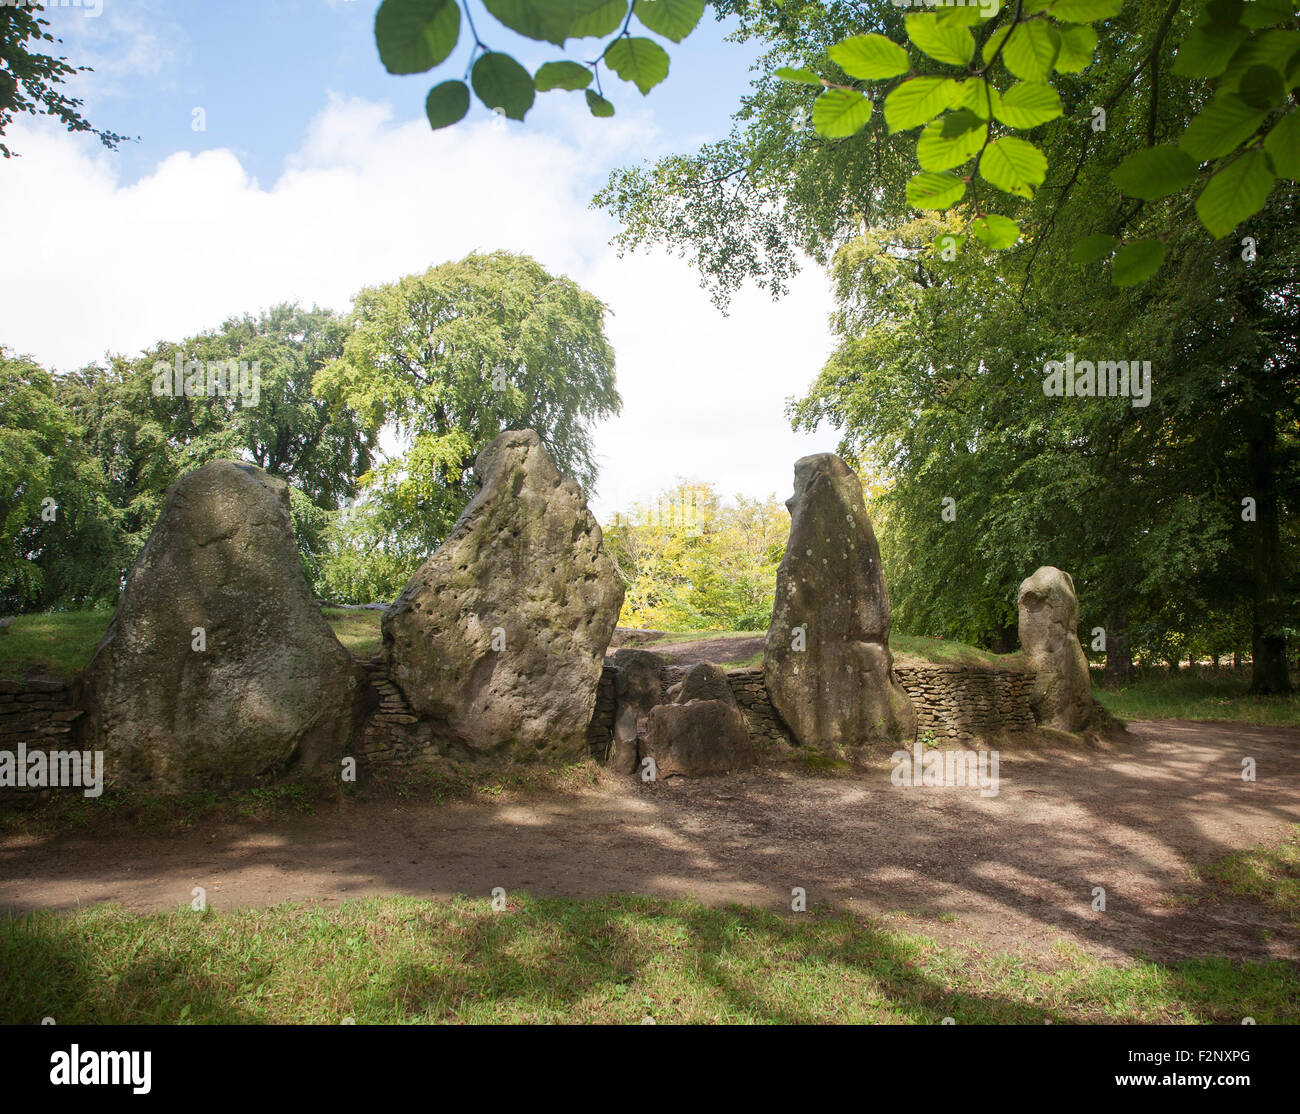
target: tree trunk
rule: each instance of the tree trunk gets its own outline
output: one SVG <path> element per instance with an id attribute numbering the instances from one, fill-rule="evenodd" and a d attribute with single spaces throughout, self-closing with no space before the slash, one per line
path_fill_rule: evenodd
<path id="1" fill-rule="evenodd" d="M 1261 415 L 1247 441 L 1247 470 L 1251 489 L 1245 493 L 1256 500 L 1256 522 L 1242 525 L 1252 531 L 1254 598 L 1252 629 L 1252 678 L 1250 688 L 1252 694 L 1288 694 L 1293 691 L 1286 653 L 1282 581 L 1282 568 L 1275 467 L 1276 431 L 1271 415 Z"/>
<path id="2" fill-rule="evenodd" d="M 1104 677 L 1104 683 L 1107 688 L 1114 688 L 1132 682 L 1136 676 L 1128 630 L 1127 611 L 1121 608 L 1106 617 L 1106 657 Z"/>

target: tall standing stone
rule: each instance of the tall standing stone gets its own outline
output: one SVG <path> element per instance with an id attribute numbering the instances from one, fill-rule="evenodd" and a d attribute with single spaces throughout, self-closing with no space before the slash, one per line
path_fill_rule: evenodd
<path id="1" fill-rule="evenodd" d="M 474 466 L 478 490 L 443 544 L 423 565 L 383 617 L 383 632 L 390 659 L 390 674 L 416 712 L 435 721 L 434 745 L 455 759 L 574 760 L 583 757 L 604 655 L 615 628 L 625 591 L 579 485 L 561 475 L 535 432 L 526 430 L 503 433 L 481 451 Z"/>
<path id="2" fill-rule="evenodd" d="M 246 785 L 293 767 L 309 769 L 336 766 L 358 721 L 361 674 L 314 601 L 303 573 L 290 521 L 288 486 L 254 466 L 217 460 L 183 476 L 170 487 L 162 513 L 132 569 L 111 624 L 78 683 L 78 701 L 87 712 L 78 729 L 82 746 L 106 751 L 106 776 L 120 784 L 173 793 Z"/>
<path id="3" fill-rule="evenodd" d="M 1038 724 L 1059 730 L 1078 733 L 1088 725 L 1093 715 L 1090 675 L 1087 660 L 1077 636 L 1079 605 L 1073 581 L 1070 575 L 1052 566 L 1043 566 L 1021 583 L 1018 595 L 1020 642 L 1036 673 L 1030 703 Z"/>
<path id="4" fill-rule="evenodd" d="M 788 545 L 777 575 L 776 598 L 764 654 L 764 679 L 774 707 L 799 743 L 837 754 L 872 744 L 912 742 L 918 723 L 911 702 L 894 676 L 889 648 L 890 606 L 876 539 L 866 510 L 860 479 L 840 458 L 830 453 L 801 458 L 795 465 L 795 492 L 787 504 L 792 520 Z"/>

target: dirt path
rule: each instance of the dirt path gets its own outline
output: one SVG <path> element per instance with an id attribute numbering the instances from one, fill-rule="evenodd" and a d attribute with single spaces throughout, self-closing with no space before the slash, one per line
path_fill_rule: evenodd
<path id="1" fill-rule="evenodd" d="M 704 662 L 722 665 L 745 661 L 764 650 L 766 634 L 716 636 L 697 640 L 674 642 L 662 641 L 665 632 L 642 630 L 619 630 L 611 644 L 611 652 L 624 645 L 649 650 L 660 655 L 674 665 L 687 667 Z"/>
<path id="2" fill-rule="evenodd" d="M 973 789 L 910 789 L 891 786 L 887 764 L 850 778 L 816 777 L 779 770 L 647 786 L 611 777 L 584 793 L 438 805 L 354 800 L 309 816 L 263 824 L 228 825 L 175 837 L 143 835 L 0 839 L 0 905 L 22 909 L 117 901 L 136 911 L 188 905 L 193 886 L 204 886 L 211 904 L 221 909 L 283 901 L 332 902 L 367 894 L 488 895 L 493 887 L 583 898 L 614 892 L 695 897 L 707 903 L 745 902 L 788 911 L 792 887 L 805 887 L 810 906 L 844 905 L 872 915 L 905 914 L 893 923 L 951 941 L 1047 957 L 1062 938 L 1100 955 L 1170 957 L 1206 954 L 1300 959 L 1296 926 L 1250 899 L 1216 897 L 1198 888 L 1187 872 L 1241 847 L 1277 841 L 1300 816 L 1300 730 L 1164 721 L 1132 725 L 1133 736 L 1112 753 L 1002 752 L 1000 793 L 986 799 Z M 1241 758 L 1256 759 L 1258 781 L 1242 782 Z M 1095 886 L 1106 887 L 1107 911 L 1090 908 Z"/>

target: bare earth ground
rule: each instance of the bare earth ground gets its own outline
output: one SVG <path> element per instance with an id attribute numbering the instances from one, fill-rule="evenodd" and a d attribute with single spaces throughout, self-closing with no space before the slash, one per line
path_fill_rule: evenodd
<path id="1" fill-rule="evenodd" d="M 975 788 L 910 789 L 891 786 L 888 763 L 844 778 L 766 768 L 728 777 L 647 785 L 605 775 L 595 787 L 568 794 L 522 795 L 437 805 L 388 800 L 348 800 L 306 816 L 256 824 L 246 821 L 171 837 L 154 834 L 0 838 L 0 906 L 23 909 L 116 901 L 138 912 L 187 906 L 193 886 L 206 887 L 209 904 L 222 909 L 287 901 L 333 902 L 368 894 L 488 895 L 493 888 L 579 898 L 619 892 L 695 898 L 712 905 L 741 901 L 788 912 L 793 886 L 807 890 L 809 907 L 844 906 L 953 943 L 1046 957 L 1063 938 L 1098 956 L 1169 958 L 1211 955 L 1300 959 L 1297 926 L 1253 899 L 1223 896 L 1195 882 L 1188 871 L 1249 845 L 1277 842 L 1300 816 L 1300 731 L 1284 728 L 1164 721 L 1131 725 L 1132 736 L 1109 751 L 1002 751 L 1000 795 L 983 799 Z M 1241 780 L 1243 756 L 1257 759 L 1257 782 Z M 1106 887 L 1107 912 L 1091 910 L 1093 887 Z"/>

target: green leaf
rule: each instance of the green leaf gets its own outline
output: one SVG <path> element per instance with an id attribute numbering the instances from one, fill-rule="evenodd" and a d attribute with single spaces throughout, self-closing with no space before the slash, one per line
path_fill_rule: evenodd
<path id="1" fill-rule="evenodd" d="M 705 8 L 705 0 L 635 0 L 633 10 L 639 21 L 651 30 L 678 44 L 690 34 L 699 23 Z"/>
<path id="2" fill-rule="evenodd" d="M 950 78 L 934 77 L 916 77 L 900 83 L 886 98 L 884 104 L 884 113 L 890 132 L 895 132 L 926 123 L 954 103 L 954 96 L 961 93 L 960 86 Z"/>
<path id="3" fill-rule="evenodd" d="M 1174 74 L 1191 77 L 1214 77 L 1223 73 L 1229 61 L 1247 34 L 1244 29 L 1210 31 L 1194 27 L 1179 46 L 1172 68 Z"/>
<path id="4" fill-rule="evenodd" d="M 981 157 L 979 167 L 980 176 L 997 188 L 1021 197 L 1032 198 L 1034 189 L 1041 185 L 1046 175 L 1047 160 L 1044 154 L 1032 144 L 1016 137 L 1003 137 L 988 146 Z"/>
<path id="5" fill-rule="evenodd" d="M 1108 257 L 1120 243 L 1115 236 L 1103 233 L 1097 233 L 1087 237 L 1072 247 L 1069 258 L 1074 264 L 1089 264 Z"/>
<path id="6" fill-rule="evenodd" d="M 960 136 L 973 129 L 981 126 L 984 122 L 983 118 L 965 108 L 960 108 L 946 115 L 939 122 L 942 138 L 949 139 Z M 933 121 L 927 128 L 935 126 Z"/>
<path id="7" fill-rule="evenodd" d="M 1275 171 L 1281 177 L 1294 181 L 1300 181 L 1300 113 L 1292 111 L 1281 119 L 1270 131 L 1264 142 L 1264 148 L 1271 157 Z"/>
<path id="8" fill-rule="evenodd" d="M 977 4 L 970 4 L 944 8 L 938 15 L 939 22 L 966 26 L 972 26 L 998 14 L 1000 7 L 996 2 L 987 13 Z"/>
<path id="9" fill-rule="evenodd" d="M 1291 0 L 1255 0 L 1245 7 L 1240 18 L 1242 23 L 1247 27 L 1255 29 L 1267 27 L 1288 21 L 1296 16 L 1295 7 Z"/>
<path id="10" fill-rule="evenodd" d="M 861 93 L 843 89 L 828 89 L 813 103 L 812 122 L 817 133 L 828 138 L 844 138 L 856 134 L 870 119 L 873 109 L 872 102 Z"/>
<path id="11" fill-rule="evenodd" d="M 906 191 L 907 202 L 914 207 L 920 209 L 947 209 L 961 200 L 965 193 L 966 184 L 963 179 L 950 173 L 940 173 L 922 172 L 911 178 L 907 184 Z"/>
<path id="12" fill-rule="evenodd" d="M 531 75 L 512 57 L 503 53 L 489 52 L 480 56 L 473 66 L 471 77 L 475 93 L 488 108 L 504 110 L 505 115 L 513 119 L 522 120 L 535 101 L 535 89 Z"/>
<path id="13" fill-rule="evenodd" d="M 432 129 L 439 129 L 459 122 L 468 112 L 470 101 L 470 91 L 463 81 L 453 80 L 441 83 L 430 90 L 426 102 L 426 113 Z"/>
<path id="14" fill-rule="evenodd" d="M 859 80 L 882 80 L 906 73 L 910 68 L 910 62 L 906 50 L 883 35 L 874 33 L 850 37 L 831 47 L 828 52 L 830 58 L 848 75 Z"/>
<path id="15" fill-rule="evenodd" d="M 990 112 L 996 117 L 1002 99 L 1000 91 L 991 83 L 981 78 L 973 78 L 960 83 L 956 94 L 953 99 L 954 104 L 962 106 L 983 120 L 989 120 Z"/>
<path id="16" fill-rule="evenodd" d="M 1069 23 L 1090 23 L 1096 20 L 1111 18 L 1121 11 L 1123 0 L 1056 0 L 1049 9 L 1049 13 L 1053 18 Z"/>
<path id="17" fill-rule="evenodd" d="M 1124 160 L 1111 173 L 1112 182 L 1127 196 L 1148 200 L 1152 200 L 1179 192 L 1196 179 L 1197 163 L 1187 154 L 1175 146 L 1161 145 L 1138 151 Z"/>
<path id="18" fill-rule="evenodd" d="M 976 126 L 951 135 L 945 135 L 945 131 L 953 117 L 933 121 L 927 125 L 917 143 L 917 157 L 922 170 L 934 172 L 945 171 L 964 164 L 982 147 L 987 134 L 987 127 L 972 114 L 966 113 Z"/>
<path id="19" fill-rule="evenodd" d="M 484 7 L 500 22 L 511 30 L 531 39 L 562 45 L 566 39 L 573 14 L 571 7 L 562 0 L 483 0 Z"/>
<path id="20" fill-rule="evenodd" d="M 973 235 L 992 250 L 1003 250 L 1014 245 L 1020 239 L 1020 229 L 1015 221 L 1000 215 L 991 214 L 985 217 L 977 219 L 972 226 Z"/>
<path id="21" fill-rule="evenodd" d="M 1080 73 L 1092 63 L 1098 41 L 1098 33 L 1091 27 L 1084 24 L 1060 28 L 1060 50 L 1055 63 L 1055 68 L 1058 72 L 1069 73 Z"/>
<path id="22" fill-rule="evenodd" d="M 627 15 L 627 0 L 566 0 L 573 12 L 567 34 L 572 38 L 599 37 L 603 38 L 621 27 Z"/>
<path id="23" fill-rule="evenodd" d="M 1001 55 L 1002 62 L 1011 73 L 1025 81 L 1037 82 L 1046 81 L 1050 76 L 1060 50 L 1060 31 L 1052 24 L 1039 20 L 1016 25 L 1008 38 Z"/>
<path id="24" fill-rule="evenodd" d="M 1049 84 L 1022 82 L 1011 87 L 1002 94 L 1000 104 L 995 106 L 994 114 L 999 121 L 1011 127 L 1021 129 L 1031 128 L 1062 115 L 1061 103 L 1057 92 Z"/>
<path id="25" fill-rule="evenodd" d="M 1217 238 L 1227 235 L 1242 221 L 1253 215 L 1263 207 L 1276 179 L 1265 150 L 1254 149 L 1248 151 L 1215 174 L 1209 181 L 1196 202 L 1196 210 L 1204 226 Z"/>
<path id="26" fill-rule="evenodd" d="M 1012 24 L 1005 24 L 994 29 L 984 43 L 982 49 L 982 58 L 986 66 L 990 64 L 1012 29 Z"/>
<path id="27" fill-rule="evenodd" d="M 1268 30 L 1247 38 L 1232 56 L 1216 91 L 1221 94 L 1238 91 L 1241 82 L 1252 67 L 1259 65 L 1267 66 L 1281 74 L 1287 73 L 1289 65 L 1300 49 L 1300 31 L 1282 30 Z"/>
<path id="28" fill-rule="evenodd" d="M 383 0 L 375 16 L 375 38 L 381 60 L 390 74 L 407 74 L 424 72 L 445 61 L 457 44 L 460 26 L 460 9 L 454 0 Z"/>
<path id="29" fill-rule="evenodd" d="M 1197 161 L 1208 161 L 1228 154 L 1253 135 L 1266 115 L 1264 111 L 1250 107 L 1236 95 L 1222 94 L 1213 99 L 1189 124 L 1178 145 Z"/>
<path id="30" fill-rule="evenodd" d="M 669 57 L 666 51 L 654 41 L 643 37 L 617 38 L 608 46 L 603 59 L 622 80 L 633 82 L 644 96 L 667 77 L 669 70 Z"/>
<path id="31" fill-rule="evenodd" d="M 613 104 L 589 88 L 586 92 L 586 99 L 592 116 L 603 118 L 615 116 L 615 108 Z"/>
<path id="32" fill-rule="evenodd" d="M 1249 68 L 1243 75 L 1240 82 L 1238 92 L 1242 100 L 1252 107 L 1267 110 L 1284 101 L 1286 97 L 1286 86 L 1281 74 L 1267 65 L 1257 64 Z"/>
<path id="33" fill-rule="evenodd" d="M 775 76 L 783 80 L 820 87 L 824 84 L 820 76 L 810 69 L 802 68 L 780 67 L 775 72 Z"/>
<path id="34" fill-rule="evenodd" d="M 1208 21 L 1208 25 L 1217 28 L 1235 26 L 1239 24 L 1245 5 L 1245 0 L 1208 0 L 1205 14 Z"/>
<path id="35" fill-rule="evenodd" d="M 1133 242 L 1122 247 L 1116 255 L 1112 265 L 1112 284 L 1122 287 L 1131 286 L 1146 281 L 1158 271 L 1163 263 L 1166 253 L 1166 245 L 1158 240 L 1147 239 Z"/>
<path id="36" fill-rule="evenodd" d="M 968 28 L 948 22 L 941 23 L 935 14 L 912 14 L 905 17 L 905 24 L 908 37 L 917 48 L 935 60 L 952 65 L 967 66 L 973 58 L 975 45 L 973 36 Z"/>
<path id="37" fill-rule="evenodd" d="M 587 87 L 593 79 L 593 71 L 578 63 L 570 61 L 546 62 L 539 68 L 534 77 L 534 83 L 537 91 L 542 92 L 558 89 L 573 91 Z"/>
<path id="38" fill-rule="evenodd" d="M 943 259 L 945 254 L 950 252 L 954 256 L 961 251 L 964 246 L 967 236 L 951 233 L 942 233 L 933 241 L 930 253 Z"/>

